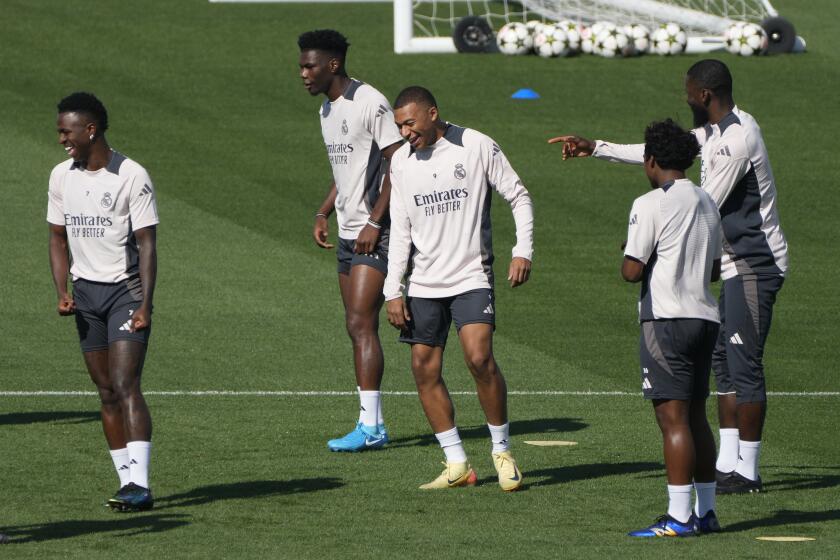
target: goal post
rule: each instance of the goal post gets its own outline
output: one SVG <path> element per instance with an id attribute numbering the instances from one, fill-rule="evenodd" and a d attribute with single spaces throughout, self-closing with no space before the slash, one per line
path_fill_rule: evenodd
<path id="1" fill-rule="evenodd" d="M 426 36 L 416 37 L 414 32 L 415 22 L 414 0 L 394 0 L 393 8 L 394 28 L 394 52 L 398 54 L 423 53 L 453 53 L 457 52 L 451 35 L 443 36 Z"/>

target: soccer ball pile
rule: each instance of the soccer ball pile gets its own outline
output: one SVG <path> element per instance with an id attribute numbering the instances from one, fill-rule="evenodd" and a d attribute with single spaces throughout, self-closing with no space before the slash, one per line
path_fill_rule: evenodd
<path id="1" fill-rule="evenodd" d="M 666 23 L 655 30 L 651 36 L 652 51 L 660 55 L 667 56 L 680 54 L 685 51 L 687 43 L 687 37 L 685 32 L 677 23 Z"/>
<path id="2" fill-rule="evenodd" d="M 621 26 L 609 22 L 599 21 L 589 27 L 567 20 L 554 23 L 545 23 L 535 19 L 526 23 L 514 22 L 504 25 L 497 34 L 497 43 L 501 52 L 508 55 L 521 55 L 533 53 L 545 58 L 566 57 L 581 53 L 593 54 L 609 58 L 628 57 L 653 52 L 664 55 L 683 53 L 687 41 L 686 34 L 679 25 L 672 23 L 663 26 L 652 33 L 644 25 L 636 24 Z"/>
<path id="3" fill-rule="evenodd" d="M 745 56 L 752 56 L 762 54 L 767 51 L 768 43 L 768 38 L 762 27 L 753 23 L 748 23 L 738 22 L 729 27 L 724 35 L 727 49 L 730 53 Z"/>
<path id="4" fill-rule="evenodd" d="M 504 25 L 499 31 L 497 35 L 497 43 L 501 52 L 507 55 L 522 55 L 527 54 L 532 51 L 533 43 L 533 37 L 527 25 L 519 22 L 512 22 Z"/>

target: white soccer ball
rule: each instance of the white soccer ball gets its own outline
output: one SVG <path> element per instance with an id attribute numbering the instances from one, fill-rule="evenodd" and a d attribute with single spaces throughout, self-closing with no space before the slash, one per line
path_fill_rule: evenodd
<path id="1" fill-rule="evenodd" d="M 615 26 L 609 22 L 599 21 L 590 26 L 582 28 L 580 32 L 581 36 L 581 51 L 588 54 L 595 54 L 595 47 L 598 34 L 608 26 Z"/>
<path id="2" fill-rule="evenodd" d="M 623 30 L 628 37 L 633 48 L 634 54 L 642 54 L 647 53 L 650 47 L 650 31 L 646 26 L 639 24 L 632 24 L 624 27 Z"/>
<path id="3" fill-rule="evenodd" d="M 733 54 L 744 56 L 752 56 L 761 54 L 765 52 L 769 43 L 767 35 L 761 26 L 753 23 L 748 23 L 738 22 L 728 28 L 724 35 L 726 40 L 727 50 Z"/>
<path id="4" fill-rule="evenodd" d="M 534 49 L 539 56 L 547 58 L 562 56 L 569 56 L 572 52 L 569 46 L 568 39 L 566 33 L 563 29 L 553 25 L 545 25 L 542 30 L 535 38 L 534 43 Z"/>
<path id="5" fill-rule="evenodd" d="M 584 26 L 569 20 L 563 20 L 554 25 L 564 31 L 565 31 L 570 51 L 573 53 L 580 52 L 581 46 L 581 32 Z"/>
<path id="6" fill-rule="evenodd" d="M 594 52 L 599 55 L 607 58 L 622 57 L 632 54 L 632 47 L 627 36 L 622 30 L 614 26 L 610 27 L 605 27 L 598 35 L 595 42 Z"/>
<path id="7" fill-rule="evenodd" d="M 533 40 L 525 24 L 518 22 L 511 22 L 503 26 L 499 31 L 497 35 L 497 43 L 501 52 L 507 55 L 521 55 L 529 53 L 533 46 Z"/>
<path id="8" fill-rule="evenodd" d="M 666 23 L 655 30 L 651 37 L 652 45 L 652 51 L 662 55 L 675 55 L 684 52 L 687 44 L 687 37 L 685 32 L 677 23 Z"/>
<path id="9" fill-rule="evenodd" d="M 529 20 L 525 24 L 532 38 L 535 38 L 536 36 L 542 29 L 546 24 L 539 20 Z"/>

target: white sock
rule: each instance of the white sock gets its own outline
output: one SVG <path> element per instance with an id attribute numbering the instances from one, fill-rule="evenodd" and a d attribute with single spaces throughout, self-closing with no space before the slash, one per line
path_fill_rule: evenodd
<path id="1" fill-rule="evenodd" d="M 127 448 L 124 448 L 110 451 L 111 456 L 120 481 L 120 487 L 122 488 L 130 482 L 129 454 Z"/>
<path id="2" fill-rule="evenodd" d="M 710 511 L 714 511 L 716 508 L 716 482 L 700 483 L 695 481 L 694 485 L 696 494 L 696 499 L 694 511 L 698 518 L 703 516 Z"/>
<path id="3" fill-rule="evenodd" d="M 758 477 L 758 465 L 761 442 L 757 441 L 754 442 L 750 441 L 739 440 L 739 460 L 736 468 L 736 472 L 749 479 L 755 481 Z"/>
<path id="4" fill-rule="evenodd" d="M 380 397 L 378 401 L 377 412 L 377 424 L 383 426 L 384 426 L 384 418 L 382 412 L 382 406 L 381 391 L 380 393 Z"/>
<path id="5" fill-rule="evenodd" d="M 669 505 L 667 513 L 672 517 L 682 523 L 686 523 L 689 519 L 691 515 L 691 497 L 692 485 L 671 485 L 667 485 L 669 497 Z"/>
<path id="6" fill-rule="evenodd" d="M 739 451 L 739 430 L 736 428 L 725 428 L 719 430 L 720 436 L 720 444 L 718 456 L 716 464 L 716 469 L 721 472 L 728 473 L 734 471 L 737 467 Z"/>
<path id="7" fill-rule="evenodd" d="M 380 391 L 371 391 L 359 390 L 360 406 L 360 414 L 359 421 L 366 427 L 375 430 L 378 425 L 378 415 L 380 396 Z"/>
<path id="8" fill-rule="evenodd" d="M 499 426 L 495 426 L 488 423 L 488 427 L 490 432 L 492 443 L 492 453 L 498 453 L 506 451 L 509 449 L 509 423 Z"/>
<path id="9" fill-rule="evenodd" d="M 149 476 L 148 478 L 151 447 L 151 442 L 143 441 L 133 441 L 127 443 L 127 450 L 129 457 L 130 481 L 139 486 L 145 488 L 149 488 Z"/>
<path id="10" fill-rule="evenodd" d="M 467 461 L 466 454 L 456 426 L 451 429 L 440 433 L 435 434 L 446 456 L 447 463 L 463 463 Z"/>

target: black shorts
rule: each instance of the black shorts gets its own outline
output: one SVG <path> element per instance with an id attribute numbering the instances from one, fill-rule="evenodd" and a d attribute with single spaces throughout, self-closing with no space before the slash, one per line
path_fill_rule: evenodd
<path id="1" fill-rule="evenodd" d="M 457 331 L 467 324 L 482 323 L 491 324 L 495 330 L 495 303 L 493 289 L 478 289 L 445 298 L 430 298 L 408 297 L 407 302 L 411 319 L 399 339 L 402 342 L 413 344 L 417 343 L 432 346 L 445 347 L 450 327 L 454 318 Z"/>
<path id="2" fill-rule="evenodd" d="M 79 279 L 73 282 L 73 298 L 76 306 L 75 317 L 82 351 L 87 352 L 107 349 L 110 343 L 119 340 L 131 340 L 147 344 L 150 336 L 151 324 L 144 329 L 131 333 L 129 329 L 129 322 L 133 313 L 142 303 L 142 289 L 139 276 L 116 283 L 102 283 Z"/>
<path id="3" fill-rule="evenodd" d="M 766 402 L 766 387 L 763 366 L 764 347 L 771 325 L 773 307 L 784 280 L 782 276 L 739 275 L 724 281 L 720 291 L 719 304 L 721 327 L 713 357 L 717 394 L 735 394 L 737 403 Z"/>
<path id="4" fill-rule="evenodd" d="M 374 251 L 372 253 L 358 254 L 354 252 L 355 240 L 351 240 L 339 238 L 337 250 L 337 271 L 341 274 L 349 274 L 352 267 L 358 265 L 367 265 L 379 270 L 382 274 L 387 275 L 389 230 L 384 228 L 380 232 L 380 236 Z"/>
<path id="5" fill-rule="evenodd" d="M 709 394 L 709 382 L 712 355 L 719 328 L 717 323 L 700 319 L 670 319 L 666 320 L 645 321 L 641 324 L 640 357 L 643 395 L 646 399 L 685 400 L 705 399 Z"/>

